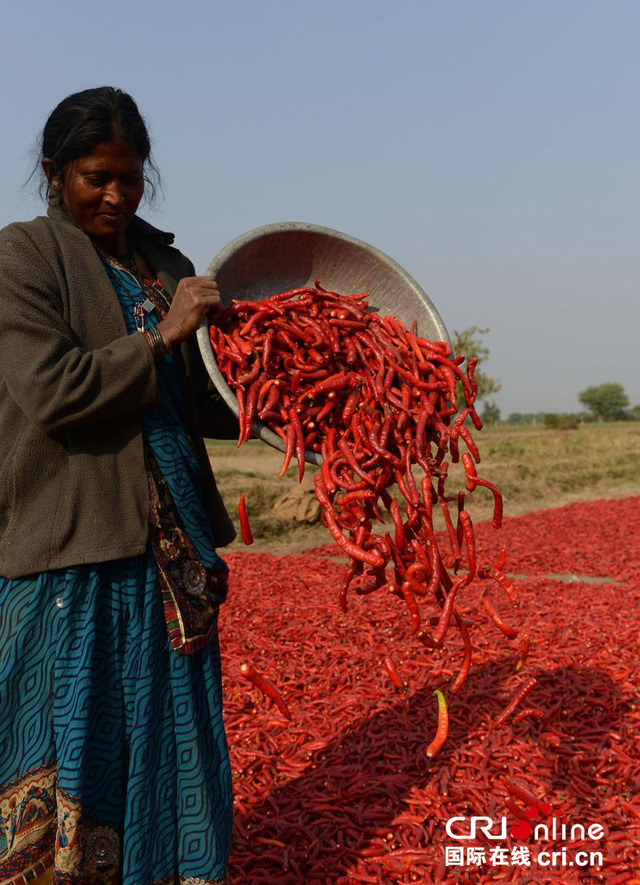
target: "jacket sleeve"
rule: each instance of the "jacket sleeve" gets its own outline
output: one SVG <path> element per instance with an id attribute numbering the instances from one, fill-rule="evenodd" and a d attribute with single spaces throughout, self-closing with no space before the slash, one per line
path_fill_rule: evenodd
<path id="1" fill-rule="evenodd" d="M 0 234 L 0 374 L 9 394 L 33 423 L 45 432 L 53 435 L 82 424 L 106 422 L 151 406 L 158 398 L 153 357 L 144 335 L 122 335 L 107 345 L 93 350 L 84 349 L 76 334 L 63 318 L 63 306 L 58 275 L 27 234 L 17 226 L 10 226 Z"/>
<path id="2" fill-rule="evenodd" d="M 192 375 L 192 381 L 197 408 L 199 424 L 204 438 L 227 440 L 237 440 L 239 435 L 239 424 L 236 416 L 225 403 L 209 376 L 201 356 L 195 334 L 189 341 L 188 349 Z M 195 268 L 189 260 L 185 259 L 187 263 L 187 275 L 195 276 Z"/>

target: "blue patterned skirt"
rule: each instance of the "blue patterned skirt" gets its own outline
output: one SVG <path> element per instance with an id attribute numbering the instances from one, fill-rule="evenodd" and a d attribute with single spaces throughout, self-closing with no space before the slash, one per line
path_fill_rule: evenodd
<path id="1" fill-rule="evenodd" d="M 0 578 L 0 884 L 24 885 L 54 866 L 54 883 L 129 885 L 206 885 L 223 882 L 230 848 L 232 804 L 230 766 L 223 725 L 220 662 L 217 638 L 194 655 L 178 655 L 169 644 L 154 555 L 150 549 L 142 556 L 95 565 L 83 565 L 21 579 Z"/>

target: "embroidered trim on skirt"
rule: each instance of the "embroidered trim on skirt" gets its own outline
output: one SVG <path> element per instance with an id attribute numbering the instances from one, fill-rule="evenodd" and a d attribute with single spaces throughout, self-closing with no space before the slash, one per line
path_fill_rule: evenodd
<path id="1" fill-rule="evenodd" d="M 77 885 L 175 885 L 179 882 L 224 883 L 231 839 L 232 796 L 229 759 L 223 725 L 219 648 L 215 634 L 209 646 L 191 655 L 179 655 L 169 646 L 154 556 L 150 546 L 145 555 L 109 563 L 79 566 L 21 579 L 0 579 L 0 885 L 25 885 L 55 864 L 53 883 Z"/>

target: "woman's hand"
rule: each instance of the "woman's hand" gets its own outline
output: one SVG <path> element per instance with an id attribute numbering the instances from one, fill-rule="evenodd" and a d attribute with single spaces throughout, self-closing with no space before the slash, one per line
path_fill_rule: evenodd
<path id="1" fill-rule="evenodd" d="M 216 282 L 208 277 L 201 276 L 183 278 L 178 284 L 169 311 L 163 320 L 157 326 L 167 346 L 172 349 L 187 339 L 199 326 L 203 318 L 211 311 L 221 310 L 221 302 L 219 290 Z"/>

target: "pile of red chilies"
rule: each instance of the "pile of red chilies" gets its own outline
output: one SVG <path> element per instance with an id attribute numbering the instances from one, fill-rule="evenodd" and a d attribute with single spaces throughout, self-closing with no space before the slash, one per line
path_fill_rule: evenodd
<path id="1" fill-rule="evenodd" d="M 518 605 L 516 591 L 502 572 L 501 563 L 477 570 L 474 529 L 465 505 L 465 490 L 451 496 L 444 491 L 450 462 L 463 462 L 468 493 L 482 485 L 494 495 L 493 526 L 501 526 L 503 500 L 497 488 L 476 473 L 479 451 L 465 422 L 468 418 L 478 430 L 483 427 L 474 407 L 477 389 L 474 379 L 475 358 L 463 369 L 464 355 L 454 357 L 447 342 L 425 340 L 394 317 L 369 312 L 366 294 L 344 296 L 323 290 L 318 281 L 315 288 L 303 287 L 260 300 L 238 300 L 216 317 L 209 334 L 219 367 L 237 397 L 240 428 L 239 445 L 250 437 L 256 419 L 283 438 L 285 453 L 281 476 L 296 455 L 300 481 L 304 473 L 305 449 L 322 454 L 322 466 L 314 478 L 324 525 L 350 562 L 340 593 L 341 608 L 346 611 L 349 589 L 360 595 L 378 590 L 391 592 L 405 601 L 413 632 L 428 649 L 441 647 L 452 623 L 464 639 L 465 658 L 451 689 L 457 692 L 466 677 L 472 653 L 467 629 L 454 604 L 459 590 L 478 576 L 492 579 L 504 589 L 512 605 Z M 518 634 L 501 616 L 485 592 L 484 603 L 489 615 L 510 639 Z M 440 507 L 446 528 L 447 550 L 440 550 L 433 524 L 435 507 Z M 390 495 L 391 486 L 397 486 L 401 500 Z M 416 468 L 422 472 L 419 482 L 413 472 Z M 461 440 L 467 450 L 460 454 Z"/>
<path id="2" fill-rule="evenodd" d="M 245 885 L 388 885 L 438 883 L 449 885 L 534 885 L 640 885 L 640 760 L 637 749 L 640 708 L 640 498 L 584 503 L 507 519 L 499 538 L 486 522 L 475 529 L 489 560 L 496 561 L 501 543 L 509 545 L 508 570 L 521 574 L 522 625 L 534 638 L 526 665 L 519 670 L 520 654 L 491 624 L 471 626 L 475 666 L 451 708 L 451 739 L 434 760 L 424 753 L 435 705 L 433 688 L 444 689 L 456 673 L 463 642 L 459 634 L 427 656 L 416 655 L 408 618 L 397 618 L 385 595 L 353 600 L 346 615 L 332 601 L 341 572 L 332 543 L 300 555 L 228 554 L 234 587 L 221 611 L 221 642 L 225 688 L 225 717 L 234 774 L 235 828 L 229 879 Z M 446 865 L 445 848 L 453 843 L 446 831 L 447 820 L 461 815 L 466 829 L 470 815 L 507 816 L 507 841 L 491 841 L 481 833 L 465 845 L 483 847 L 488 861 L 480 867 Z M 511 830 L 529 806 L 547 800 L 557 821 L 603 824 L 603 839 L 515 837 Z M 549 726 L 530 716 L 496 725 L 511 697 L 532 677 L 537 678 L 536 701 L 564 737 L 559 747 L 540 739 Z M 281 686 L 293 717 L 291 722 L 236 676 L 246 659 Z M 539 851 L 559 851 L 564 847 L 572 864 L 577 851 L 602 851 L 604 864 L 542 866 L 534 860 Z M 497 845 L 530 847 L 531 866 L 489 864 L 489 853 Z M 485 583 L 476 580 L 465 591 L 466 618 L 481 610 Z M 389 652 L 406 683 L 406 692 L 392 693 L 382 659 Z M 524 787 L 536 801 L 517 795 Z"/>

